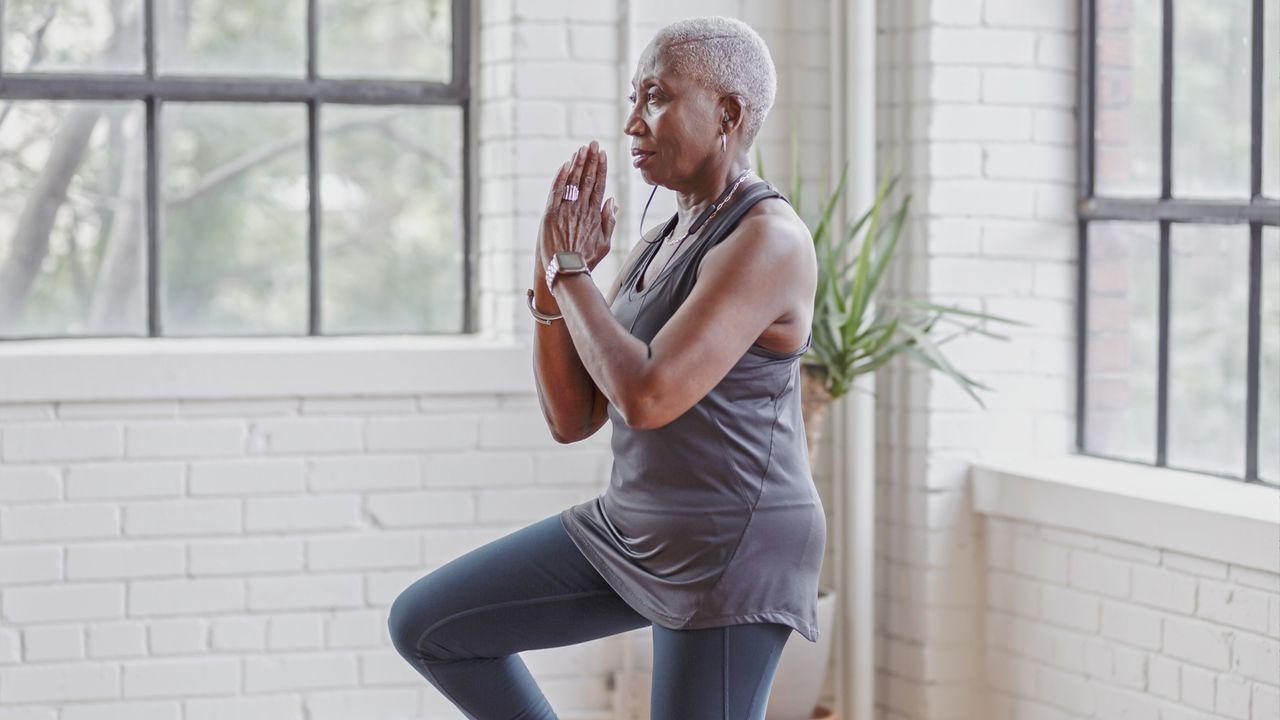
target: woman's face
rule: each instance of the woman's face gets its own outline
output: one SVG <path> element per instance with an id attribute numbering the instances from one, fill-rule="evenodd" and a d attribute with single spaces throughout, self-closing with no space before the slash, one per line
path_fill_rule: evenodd
<path id="1" fill-rule="evenodd" d="M 673 71 L 651 44 L 641 58 L 632 81 L 631 109 L 624 126 L 624 132 L 631 137 L 632 167 L 638 167 L 647 183 L 677 189 L 698 172 L 713 152 L 719 152 L 720 116 L 717 99 L 705 88 L 686 80 Z M 635 155 L 636 150 L 647 151 L 652 154 Z"/>

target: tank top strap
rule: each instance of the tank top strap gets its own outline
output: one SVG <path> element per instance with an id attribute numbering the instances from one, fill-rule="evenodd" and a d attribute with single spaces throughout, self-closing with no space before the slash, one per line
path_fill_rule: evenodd
<path id="1" fill-rule="evenodd" d="M 697 276 L 697 270 L 706 253 L 725 239 L 736 227 L 746 213 L 759 201 L 777 196 L 790 204 L 785 195 L 767 181 L 762 180 L 744 188 L 741 195 L 733 200 L 722 214 L 713 219 L 705 233 L 701 233 L 696 247 L 691 248 L 689 261 L 681 269 L 681 274 L 676 283 L 672 283 L 674 291 L 683 299 L 690 292 Z"/>

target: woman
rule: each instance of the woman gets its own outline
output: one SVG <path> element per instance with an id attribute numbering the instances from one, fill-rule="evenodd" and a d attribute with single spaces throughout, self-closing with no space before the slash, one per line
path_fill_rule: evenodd
<path id="1" fill-rule="evenodd" d="M 541 323 L 535 330 L 535 366 L 540 402 L 554 437 L 564 444 L 584 439 L 612 419 L 614 464 L 608 491 L 461 556 L 414 583 L 394 602 L 389 625 L 396 647 L 413 666 L 470 718 L 556 718 L 517 652 L 576 643 L 651 625 L 654 644 L 651 718 L 755 720 L 763 717 L 779 654 L 793 629 L 814 642 L 818 575 L 825 542 L 825 515 L 810 476 L 799 395 L 799 361 L 809 344 L 817 270 L 811 235 L 781 193 L 751 175 L 747 152 L 774 99 L 776 74 L 766 45 L 747 24 L 726 18 L 698 18 L 675 23 L 658 32 L 639 60 L 625 131 L 632 139 L 633 162 L 648 183 L 676 191 L 679 210 L 633 250 L 605 299 L 587 275 L 608 253 L 618 205 L 603 200 L 608 158 L 595 142 L 579 150 L 556 174 L 540 231 L 531 310 Z"/>

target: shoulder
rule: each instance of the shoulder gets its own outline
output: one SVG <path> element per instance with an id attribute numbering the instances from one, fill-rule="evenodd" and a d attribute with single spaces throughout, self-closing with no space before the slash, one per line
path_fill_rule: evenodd
<path id="1" fill-rule="evenodd" d="M 758 200 L 741 218 L 730 233 L 707 253 L 709 262 L 713 255 L 761 257 L 776 261 L 782 258 L 790 258 L 803 265 L 811 261 L 816 264 L 812 236 L 807 226 L 785 199 L 775 197 Z"/>

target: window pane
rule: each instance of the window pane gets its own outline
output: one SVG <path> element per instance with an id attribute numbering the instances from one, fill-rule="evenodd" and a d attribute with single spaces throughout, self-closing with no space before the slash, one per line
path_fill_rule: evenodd
<path id="1" fill-rule="evenodd" d="M 1174 43 L 1172 145 L 1172 193 L 1178 197 L 1248 197 L 1250 164 L 1251 40 L 1251 0 L 1174 0 Z"/>
<path id="2" fill-rule="evenodd" d="M 1259 476 L 1268 482 L 1280 484 L 1280 228 L 1265 225 L 1262 230 L 1263 252 L 1262 280 L 1263 285 L 1261 327 L 1260 388 L 1259 457 Z"/>
<path id="3" fill-rule="evenodd" d="M 1270 197 L 1280 196 L 1280 0 L 1266 0 L 1265 5 L 1264 71 L 1263 166 L 1263 194 Z"/>
<path id="4" fill-rule="evenodd" d="M 55 72 L 59 71 L 137 73 L 144 70 L 142 14 L 142 0 L 122 0 L 115 2 L 100 0 L 5 0 L 0 6 L 3 10 L 3 72 L 14 73 L 30 71 Z"/>
<path id="5" fill-rule="evenodd" d="M 330 77 L 369 77 L 444 82 L 451 80 L 452 28 L 451 0 L 320 0 L 318 67 L 320 75 Z"/>
<path id="6" fill-rule="evenodd" d="M 1248 226 L 1174 224 L 1171 228 L 1168 447 L 1167 459 L 1169 466 L 1241 476 L 1244 472 L 1247 348 L 1248 257 Z"/>
<path id="7" fill-rule="evenodd" d="M 161 250 L 162 268 L 163 327 L 165 335 L 303 334 L 307 332 L 308 261 L 307 250 L 308 209 L 306 143 L 306 112 L 303 106 L 202 103 L 169 103 L 163 109 L 164 242 Z"/>
<path id="8" fill-rule="evenodd" d="M 0 104 L 0 294 L 0 336 L 146 335 L 144 251 L 144 125 L 141 103 L 97 103 L 26 101 Z"/>
<path id="9" fill-rule="evenodd" d="M 461 330 L 463 238 L 462 195 L 462 116 L 459 107 L 355 107 L 327 104 L 322 111 L 322 272 L 323 329 L 325 334 L 380 332 L 457 332 Z"/>
<path id="10" fill-rule="evenodd" d="M 306 0 L 157 0 L 157 64 L 162 73 L 303 77 L 306 71 Z"/>
<path id="11" fill-rule="evenodd" d="M 1150 462 L 1155 461 L 1158 270 L 1159 233 L 1156 224 L 1121 222 L 1093 222 L 1088 225 L 1088 277 L 1085 446 L 1087 452 L 1118 458 Z"/>
<path id="12" fill-rule="evenodd" d="M 1097 7 L 1097 59 L 1095 143 L 1096 165 L 1095 191 L 1097 195 L 1159 197 L 1161 170 L 1160 159 L 1161 11 L 1160 0 L 1099 0 Z"/>

